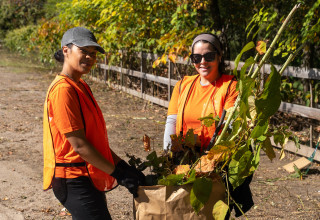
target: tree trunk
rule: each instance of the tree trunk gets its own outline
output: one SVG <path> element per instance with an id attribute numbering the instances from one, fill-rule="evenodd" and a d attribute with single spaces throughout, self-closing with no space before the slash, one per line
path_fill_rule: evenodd
<path id="1" fill-rule="evenodd" d="M 228 39 L 226 35 L 226 29 L 223 20 L 222 20 L 219 8 L 219 1 L 217 0 L 212 0 L 210 6 L 210 10 L 214 23 L 212 27 L 212 30 L 213 28 L 215 32 L 220 31 L 221 31 L 221 35 L 220 33 L 219 38 L 221 42 L 223 45 L 224 57 L 226 60 L 230 60 L 230 51 L 228 43 Z"/>

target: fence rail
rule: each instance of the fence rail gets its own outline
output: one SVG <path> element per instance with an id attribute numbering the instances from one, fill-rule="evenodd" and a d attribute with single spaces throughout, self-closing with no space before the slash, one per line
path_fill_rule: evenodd
<path id="1" fill-rule="evenodd" d="M 145 60 L 155 60 L 160 56 L 150 53 L 136 53 L 136 56 L 141 59 L 141 64 L 140 71 L 128 69 L 117 66 L 107 65 L 105 59 L 105 63 L 98 63 L 99 71 L 103 69 L 103 79 L 101 79 L 101 74 L 98 78 L 93 72 L 91 75 L 95 80 L 106 82 L 109 80 L 109 73 L 111 70 L 120 74 L 120 84 L 109 82 L 113 87 L 133 95 L 144 99 L 164 107 L 168 107 L 171 95 L 171 88 L 179 81 L 171 78 L 173 74 L 174 68 L 173 63 L 169 60 L 167 60 L 168 66 L 168 77 L 158 76 L 144 72 Z M 316 108 L 308 107 L 285 102 L 281 102 L 279 109 L 279 111 L 298 115 L 304 117 L 320 121 L 320 109 Z M 315 68 L 309 69 L 289 66 L 282 75 L 311 80 L 320 80 L 320 70 Z M 145 91 L 145 81 L 149 81 L 159 83 L 165 85 L 167 88 L 168 99 L 166 100 L 146 94 Z M 135 77 L 141 80 L 140 91 L 128 88 L 123 85 L 123 76 L 128 76 Z M 307 146 L 301 145 L 302 150 L 299 150 L 303 156 L 310 156 L 304 152 L 308 153 L 313 149 Z M 175 63 L 187 65 L 190 64 L 188 60 L 178 57 L 175 62 Z M 271 65 L 266 64 L 262 67 L 262 71 L 267 74 L 271 71 Z M 232 70 L 235 66 L 234 62 L 226 62 Z M 316 161 L 320 161 L 320 154 L 318 150 L 315 157 Z M 310 128 L 310 144 L 312 144 L 312 125 Z M 240 61 L 237 69 L 240 70 L 244 63 Z M 276 69 L 280 69 L 280 66 L 275 65 Z M 289 151 L 293 151 L 292 146 L 289 150 Z M 305 150 L 304 148 L 310 148 Z"/>

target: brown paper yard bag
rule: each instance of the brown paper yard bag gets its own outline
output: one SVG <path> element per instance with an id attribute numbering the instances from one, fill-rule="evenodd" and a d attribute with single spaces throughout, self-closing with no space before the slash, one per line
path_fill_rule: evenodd
<path id="1" fill-rule="evenodd" d="M 191 184 L 180 186 L 165 186 L 161 185 L 151 186 L 140 186 L 138 192 L 139 197 L 134 199 L 134 216 L 136 220 L 192 220 L 209 219 L 213 219 L 212 214 L 212 210 L 215 203 L 219 200 L 225 200 L 225 188 L 224 184 L 220 181 L 213 181 L 212 192 L 210 196 L 209 200 L 197 215 L 193 209 L 190 203 L 190 193 L 192 186 Z"/>

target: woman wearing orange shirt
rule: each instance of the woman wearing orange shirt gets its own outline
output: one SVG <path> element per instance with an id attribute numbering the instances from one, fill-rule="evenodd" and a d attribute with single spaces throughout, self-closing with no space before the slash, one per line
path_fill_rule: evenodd
<path id="1" fill-rule="evenodd" d="M 204 126 L 199 118 L 213 114 L 213 118 L 218 115 L 221 118 L 223 111 L 233 106 L 238 94 L 236 90 L 236 82 L 233 76 L 225 74 L 225 68 L 222 49 L 222 45 L 217 36 L 209 33 L 202 33 L 195 37 L 192 44 L 192 54 L 189 56 L 198 74 L 191 76 L 186 76 L 175 85 L 169 105 L 168 110 L 164 136 L 164 150 L 169 150 L 171 146 L 171 140 L 170 135 L 175 134 L 181 134 L 185 135 L 189 129 L 193 129 L 195 134 L 197 134 L 201 143 L 201 152 L 206 150 L 216 129 L 214 124 L 210 127 Z M 249 176 L 242 185 L 233 190 L 231 184 L 229 184 L 231 195 L 236 202 L 242 206 L 242 211 L 246 213 L 253 205 L 252 194 L 249 185 L 253 176 Z M 235 207 L 236 216 L 242 215 L 242 212 L 234 205 L 230 205 L 230 211 Z"/>
<path id="2" fill-rule="evenodd" d="M 63 63 L 62 71 L 56 77 L 49 87 L 45 101 L 43 123 L 44 171 L 44 180 L 43 185 L 44 191 L 52 188 L 56 197 L 68 210 L 72 215 L 73 219 L 111 219 L 107 206 L 105 192 L 113 189 L 119 184 L 125 186 L 136 198 L 138 186 L 144 183 L 144 175 L 119 158 L 109 147 L 105 122 L 101 111 L 88 85 L 80 77 L 88 73 L 96 61 L 97 52 L 104 53 L 104 49 L 98 44 L 92 32 L 82 27 L 75 27 L 65 32 L 61 42 L 61 49 L 55 55 L 56 60 Z"/>
<path id="3" fill-rule="evenodd" d="M 215 129 L 214 125 L 208 128 L 203 125 L 199 119 L 212 113 L 214 117 L 218 115 L 221 118 L 223 110 L 232 107 L 238 94 L 236 90 L 236 82 L 233 76 L 225 74 L 222 46 L 217 36 L 207 33 L 203 33 L 194 38 L 192 45 L 192 53 L 190 58 L 198 74 L 191 76 L 185 76 L 182 80 L 178 82 L 174 88 L 170 102 L 167 115 L 167 119 L 164 137 L 164 150 L 170 149 L 171 141 L 170 135 L 175 134 L 186 134 L 187 130 L 193 129 L 195 134 L 199 135 L 202 150 L 207 147 L 214 133 Z"/>

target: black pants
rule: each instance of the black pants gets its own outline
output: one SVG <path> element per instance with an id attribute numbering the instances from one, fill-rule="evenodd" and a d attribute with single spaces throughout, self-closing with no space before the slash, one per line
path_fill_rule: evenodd
<path id="1" fill-rule="evenodd" d="M 52 184 L 54 193 L 56 197 L 72 215 L 72 220 L 110 220 L 112 219 L 108 210 L 106 200 L 105 193 L 100 191 L 95 188 L 88 177 L 84 177 L 73 178 L 75 179 L 54 178 Z"/>

